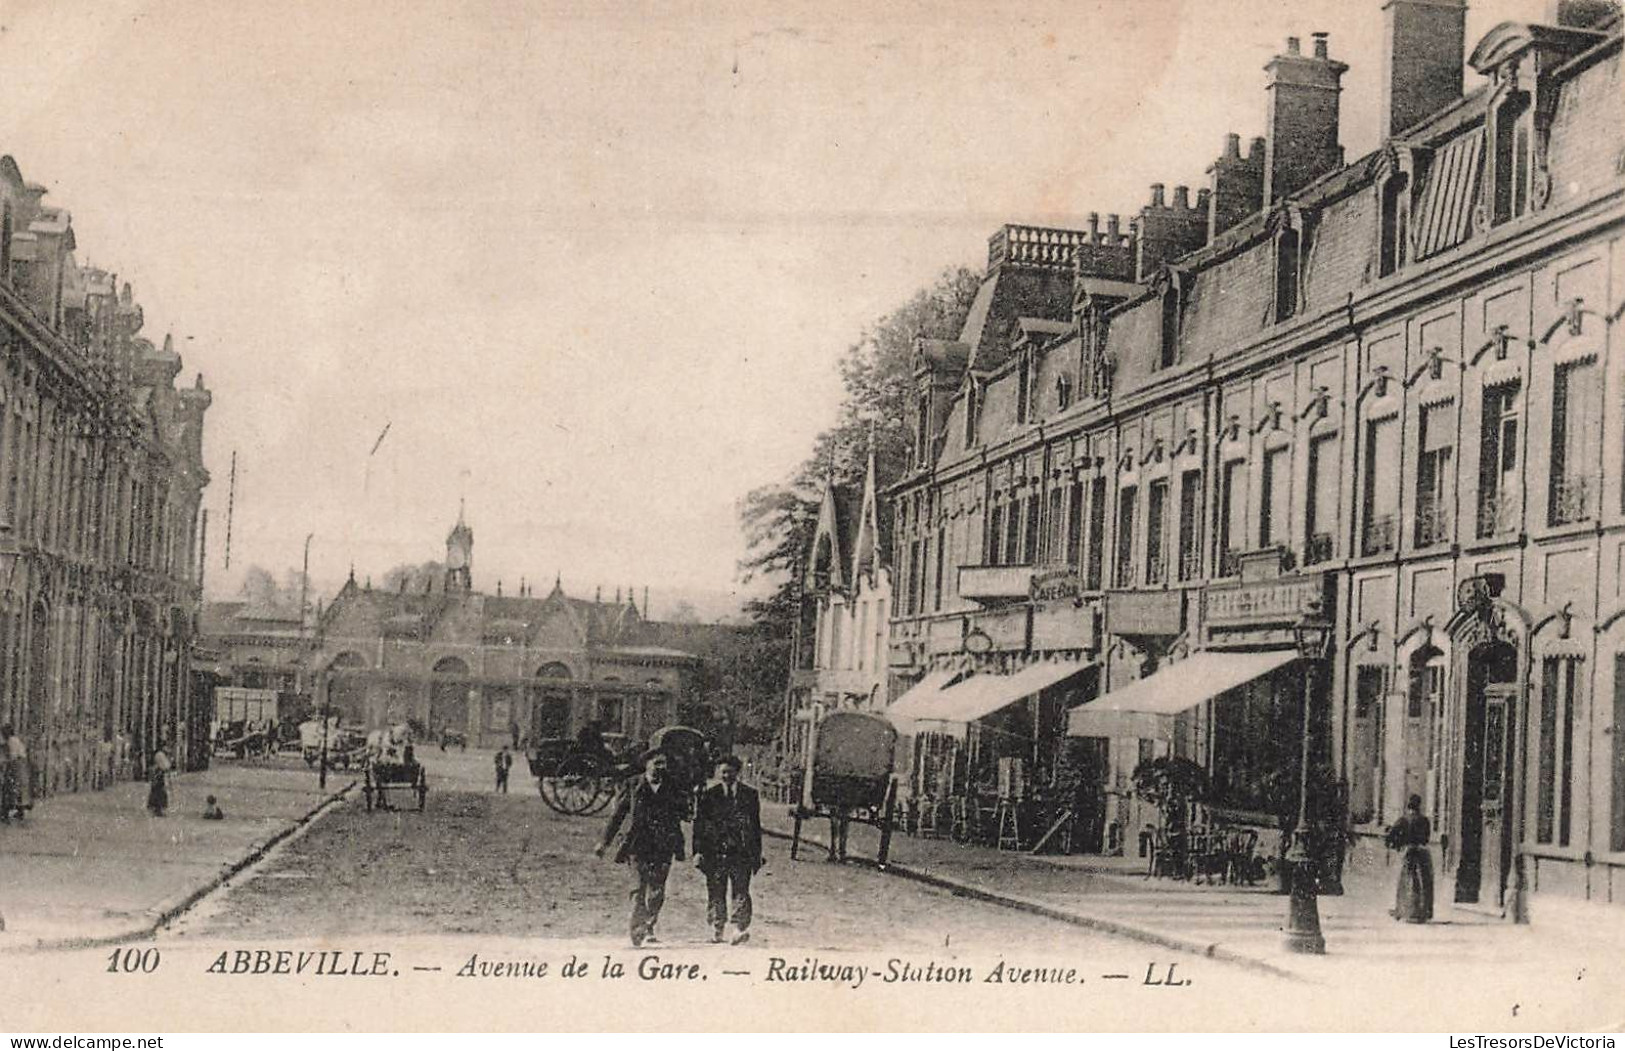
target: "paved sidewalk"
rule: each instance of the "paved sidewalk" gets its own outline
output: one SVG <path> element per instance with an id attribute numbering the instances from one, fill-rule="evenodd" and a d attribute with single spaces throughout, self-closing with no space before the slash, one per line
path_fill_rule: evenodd
<path id="1" fill-rule="evenodd" d="M 0 825 L 0 914 L 5 921 L 0 950 L 83 946 L 143 938 L 299 827 L 353 783 L 351 774 L 330 775 L 327 794 L 317 789 L 317 776 L 302 765 L 253 766 L 227 762 L 205 771 L 171 777 L 171 806 L 168 816 L 156 819 L 145 812 L 146 783 L 124 781 L 102 791 L 62 794 L 39 800 L 25 822 Z M 215 794 L 226 816 L 224 821 L 204 821 L 201 816 L 208 794 Z"/>
<path id="2" fill-rule="evenodd" d="M 1318 982 L 1334 980 L 1352 968 L 1410 970 L 1470 960 L 1487 965 L 1575 960 L 1592 954 L 1614 960 L 1625 941 L 1625 908 L 1600 904 L 1534 898 L 1535 924 L 1521 927 L 1440 901 L 1433 924 L 1399 924 L 1389 916 L 1397 876 L 1396 861 L 1376 843 L 1361 843 L 1346 866 L 1344 895 L 1318 899 L 1328 955 L 1309 957 L 1291 954 L 1282 947 L 1288 900 L 1268 886 L 1240 887 L 1146 878 L 1140 859 L 1090 856 L 1036 856 L 897 834 L 891 839 L 890 872 L 1031 912 L 1155 944 L 1238 963 L 1254 969 Z M 872 861 L 878 848 L 878 831 L 854 824 L 849 835 L 848 855 Z M 811 820 L 803 825 L 803 856 L 819 857 L 827 841 L 828 822 Z M 792 825 L 785 806 L 764 806 L 764 825 L 770 833 L 789 834 Z"/>

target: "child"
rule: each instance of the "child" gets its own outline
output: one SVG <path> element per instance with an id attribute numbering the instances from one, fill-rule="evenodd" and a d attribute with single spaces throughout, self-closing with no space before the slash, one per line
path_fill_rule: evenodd
<path id="1" fill-rule="evenodd" d="M 205 809 L 202 816 L 206 820 L 213 820 L 215 821 L 224 820 L 225 816 L 222 810 L 218 804 L 215 796 L 211 794 L 207 796 Z"/>

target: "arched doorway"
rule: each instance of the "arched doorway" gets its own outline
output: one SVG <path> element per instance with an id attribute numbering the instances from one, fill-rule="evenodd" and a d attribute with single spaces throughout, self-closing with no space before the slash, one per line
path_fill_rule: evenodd
<path id="1" fill-rule="evenodd" d="M 545 683 L 537 688 L 531 697 L 529 731 L 532 741 L 570 737 L 571 719 L 571 692 L 566 684 L 572 677 L 569 668 L 561 662 L 552 662 L 537 668 L 535 678 L 561 684 L 556 686 Z"/>
<path id="2" fill-rule="evenodd" d="M 468 664 L 459 658 L 447 657 L 437 662 L 432 669 L 437 681 L 432 684 L 428 727 L 431 735 L 437 737 L 444 731 L 466 733 L 468 729 L 468 694 L 470 687 L 466 680 L 469 673 Z"/>
<path id="3" fill-rule="evenodd" d="M 330 676 L 328 684 L 328 704 L 330 713 L 337 715 L 341 723 L 360 725 L 366 723 L 366 702 L 367 684 L 362 672 L 367 668 L 367 662 L 361 655 L 352 651 L 347 651 L 338 655 L 330 664 Z"/>
<path id="4" fill-rule="evenodd" d="M 1516 767 L 1514 762 L 1519 689 L 1517 649 L 1506 641 L 1497 640 L 1476 645 L 1467 655 L 1463 722 L 1462 755 L 1455 901 L 1503 906 L 1513 860 L 1512 814 Z"/>

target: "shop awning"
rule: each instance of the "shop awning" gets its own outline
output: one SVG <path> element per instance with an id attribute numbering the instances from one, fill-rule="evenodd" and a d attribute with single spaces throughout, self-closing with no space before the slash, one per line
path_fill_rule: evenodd
<path id="1" fill-rule="evenodd" d="M 1082 672 L 1092 666 L 1087 662 L 1064 661 L 1036 664 L 1010 675 L 980 674 L 941 691 L 929 703 L 900 713 L 899 709 L 914 691 L 888 709 L 887 715 L 903 734 L 931 730 L 953 733 L 962 732 L 963 727 Z"/>
<path id="2" fill-rule="evenodd" d="M 1069 735 L 1088 736 L 1091 717 L 1110 712 L 1127 712 L 1171 716 L 1274 671 L 1299 658 L 1296 650 L 1272 650 L 1257 652 L 1202 651 L 1074 709 L 1069 714 Z"/>
<path id="3" fill-rule="evenodd" d="M 954 670 L 930 672 L 887 707 L 885 714 L 902 733 L 909 733 L 914 722 L 938 704 L 946 688 L 964 672 Z"/>

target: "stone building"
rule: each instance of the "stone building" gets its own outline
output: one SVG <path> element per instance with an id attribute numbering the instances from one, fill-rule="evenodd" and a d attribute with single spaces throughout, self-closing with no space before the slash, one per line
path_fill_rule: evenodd
<path id="1" fill-rule="evenodd" d="M 1355 831 L 1374 837 L 1418 794 L 1443 844 L 1443 899 L 1523 919 L 1539 896 L 1621 901 L 1625 893 L 1625 545 L 1625 356 L 1619 345 L 1625 298 L 1625 92 L 1617 4 L 1558 2 L 1551 24 L 1503 23 L 1467 52 L 1458 0 L 1389 0 L 1380 149 L 1346 164 L 1337 141 L 1341 64 L 1320 34 L 1306 53 L 1295 38 L 1269 65 L 1265 132 L 1245 153 L 1231 134 L 1197 198 L 1159 186 L 1127 230 L 1004 228 L 992 238 L 987 284 L 959 341 L 919 345 L 920 440 L 916 471 L 895 488 L 898 581 L 890 661 L 909 718 L 936 713 L 1004 730 L 1038 771 L 1061 752 L 1063 730 L 1095 752 L 1110 791 L 1145 757 L 1172 752 L 1202 763 L 1214 781 L 1214 817 L 1272 828 L 1303 782 L 1299 744 L 1308 732 L 1314 786 L 1342 782 Z M 1109 791 L 1105 839 L 1131 842 L 1145 816 Z M 1323 619 L 1333 628 L 1324 660 L 1300 657 L 1297 636 Z"/>
<path id="2" fill-rule="evenodd" d="M 160 347 L 142 335 L 143 310 L 114 275 L 78 264 L 70 213 L 44 202 L 45 187 L 25 181 L 10 156 L 0 158 L 0 337 L 5 345 L 0 391 L 0 710 L 27 744 L 36 794 L 101 786 L 111 779 L 139 775 L 152 748 L 166 742 L 183 768 L 206 763 L 207 714 L 193 706 L 188 667 L 199 599 L 198 517 L 202 490 L 208 480 L 201 454 L 203 420 L 212 397 L 199 380 L 192 388 L 174 386 L 183 363 L 167 336 Z"/>
<path id="3" fill-rule="evenodd" d="M 435 737 L 447 730 L 466 734 L 470 745 L 492 747 L 518 739 L 573 736 L 589 725 L 644 741 L 657 729 L 678 722 L 679 707 L 700 689 L 704 660 L 690 651 L 665 644 L 666 626 L 644 620 L 629 589 L 609 602 L 568 597 L 557 579 L 548 595 L 536 597 L 522 584 L 519 595 L 483 594 L 472 587 L 473 532 L 461 515 L 447 539 L 445 581 L 420 593 L 374 589 L 351 578 L 321 615 L 309 668 L 317 705 L 329 704 L 344 721 L 374 729 L 415 720 Z"/>

